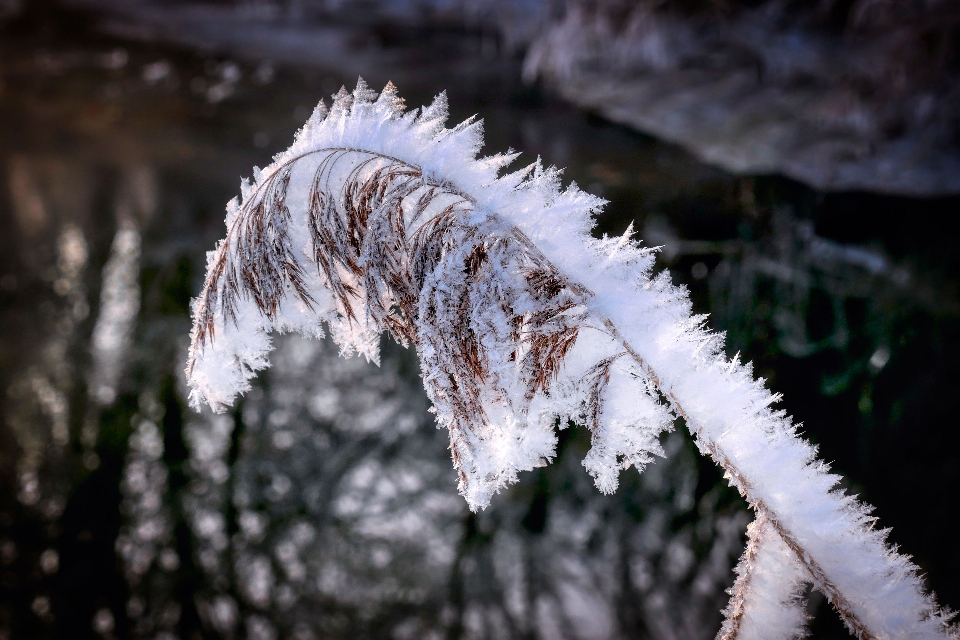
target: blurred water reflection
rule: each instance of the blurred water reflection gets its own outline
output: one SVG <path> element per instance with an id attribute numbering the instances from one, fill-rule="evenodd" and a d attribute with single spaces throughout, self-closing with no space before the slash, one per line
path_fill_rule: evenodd
<path id="1" fill-rule="evenodd" d="M 188 412 L 182 378 L 190 296 L 199 290 L 207 250 L 222 233 L 223 203 L 235 194 L 237 178 L 287 144 L 318 98 L 333 93 L 351 70 L 200 54 L 193 50 L 98 35 L 76 15 L 52 9 L 38 22 L 11 23 L 0 42 L 0 259 L 0 413 L 0 638 L 42 637 L 165 638 L 712 638 L 747 520 L 746 508 L 678 429 L 663 442 L 669 455 L 639 475 L 627 472 L 615 497 L 598 494 L 580 462 L 590 443 L 583 433 L 563 430 L 556 464 L 530 475 L 476 516 L 456 494 L 445 434 L 434 429 L 412 354 L 385 344 L 382 367 L 339 357 L 333 344 L 279 336 L 274 363 L 234 413 L 223 416 Z M 949 512 L 957 506 L 956 436 L 943 428 L 951 414 L 958 313 L 955 254 L 936 222 L 957 200 L 913 201 L 857 195 L 826 196 L 778 178 L 736 178 L 703 165 L 676 149 L 580 113 L 521 83 L 517 58 L 484 54 L 483 33 L 436 29 L 383 54 L 384 65 L 407 75 L 401 90 L 412 105 L 448 88 L 455 119 L 482 112 L 491 151 L 511 146 L 568 167 L 567 177 L 612 200 L 598 231 L 620 234 L 631 220 L 691 290 L 695 305 L 728 331 L 731 349 L 745 351 L 852 484 L 881 508 L 881 520 L 924 567 L 944 604 L 960 605 L 953 577 L 960 559 L 950 543 Z M 844 635 L 829 615 L 817 616 L 817 633 Z"/>

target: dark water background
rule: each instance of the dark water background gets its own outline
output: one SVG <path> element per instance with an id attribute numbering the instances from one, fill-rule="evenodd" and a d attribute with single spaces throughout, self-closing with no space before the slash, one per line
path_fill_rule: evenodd
<path id="1" fill-rule="evenodd" d="M 748 519 L 742 501 L 679 432 L 667 438 L 669 456 L 643 473 L 625 472 L 616 496 L 601 497 L 578 464 L 590 442 L 583 432 L 564 431 L 556 464 L 526 475 L 482 514 L 471 515 L 457 496 L 443 433 L 434 430 L 411 355 L 386 344 L 383 369 L 338 359 L 330 345 L 283 339 L 273 367 L 235 413 L 220 419 L 185 408 L 182 373 L 189 328 L 189 299 L 201 288 L 206 252 L 222 234 L 223 204 L 237 193 L 238 179 L 287 146 L 317 100 L 356 80 L 340 69 L 242 58 L 101 33 L 96 16 L 43 3 L 0 26 L 0 560 L 0 638 L 398 637 L 713 637 Z M 960 328 L 959 255 L 950 221 L 960 210 L 959 198 L 915 199 L 860 193 L 822 193 L 778 176 L 733 176 L 695 161 L 686 152 L 570 107 L 540 88 L 521 83 L 519 56 L 490 50 L 491 33 L 443 25 L 388 33 L 372 28 L 357 49 L 390 62 L 363 73 L 374 87 L 392 79 L 412 107 L 447 89 L 454 121 L 481 114 L 490 153 L 510 147 L 566 168 L 565 177 L 610 200 L 596 233 L 622 233 L 630 221 L 649 245 L 662 245 L 661 264 L 690 289 L 694 305 L 763 376 L 852 490 L 874 506 L 892 541 L 914 557 L 942 604 L 960 609 L 960 561 L 954 524 L 960 478 L 956 422 Z M 834 614 L 812 593 L 813 637 L 846 637 Z"/>

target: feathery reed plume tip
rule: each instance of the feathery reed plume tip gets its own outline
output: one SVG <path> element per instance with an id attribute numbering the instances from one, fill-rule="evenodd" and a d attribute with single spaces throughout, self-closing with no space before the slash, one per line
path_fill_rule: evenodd
<path id="1" fill-rule="evenodd" d="M 955 633 L 931 596 L 924 593 L 914 565 L 890 548 L 863 504 L 835 489 L 838 480 L 816 458 L 814 448 L 796 434 L 790 417 L 771 407 L 778 399 L 753 377 L 751 367 L 725 357 L 722 336 L 707 330 L 704 317 L 692 315 L 688 295 L 663 273 L 653 274 L 654 253 L 629 237 L 593 239 L 593 216 L 605 203 L 572 185 L 562 190 L 557 169 L 537 163 L 503 174 L 517 153 L 477 158 L 482 142 L 482 122 L 471 119 L 449 130 L 443 93 L 428 107 L 407 111 L 392 84 L 376 95 L 361 79 L 352 93 L 341 88 L 329 110 L 321 103 L 288 149 L 241 187 L 242 199 L 227 204 L 227 235 L 209 255 L 205 287 L 193 305 L 194 324 L 187 371 L 193 405 L 224 410 L 268 362 L 272 331 L 295 331 L 319 338 L 329 331 L 345 355 L 359 353 L 376 362 L 381 332 L 418 351 L 424 384 L 440 425 L 450 431 L 450 448 L 461 491 L 473 510 L 485 507 L 497 491 L 518 478 L 518 472 L 548 463 L 555 454 L 557 425 L 582 424 L 591 430 L 592 446 L 583 463 L 601 491 L 613 492 L 623 468 L 644 466 L 663 453 L 657 437 L 681 415 L 701 451 L 713 458 L 758 514 L 738 573 L 721 638 L 790 637 L 802 632 L 804 618 L 795 605 L 806 582 L 825 594 L 858 638 L 943 638 Z"/>

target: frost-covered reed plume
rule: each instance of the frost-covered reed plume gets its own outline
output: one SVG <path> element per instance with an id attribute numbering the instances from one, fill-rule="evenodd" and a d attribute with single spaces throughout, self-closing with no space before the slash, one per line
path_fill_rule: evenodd
<path id="1" fill-rule="evenodd" d="M 204 290 L 193 306 L 194 324 L 188 368 L 192 403 L 224 410 L 268 362 L 272 331 L 295 331 L 320 338 L 326 327 L 345 354 L 359 353 L 376 361 L 381 331 L 417 348 L 425 386 L 440 425 L 447 427 L 460 490 L 473 510 L 485 507 L 495 492 L 517 479 L 519 472 L 546 464 L 555 455 L 556 428 L 580 423 L 592 431 L 592 447 L 583 463 L 602 492 L 614 491 L 620 471 L 632 465 L 640 470 L 661 452 L 657 437 L 681 416 L 701 451 L 716 462 L 757 512 L 719 637 L 776 639 L 803 636 L 806 617 L 801 595 L 808 582 L 827 596 L 856 637 L 884 639 L 957 637 L 932 597 L 924 593 L 915 566 L 888 545 L 865 505 L 837 489 L 837 480 L 783 412 L 770 407 L 779 399 L 753 377 L 750 366 L 724 357 L 722 337 L 706 329 L 704 317 L 692 315 L 688 295 L 664 273 L 653 274 L 654 252 L 633 242 L 629 228 L 621 238 L 592 238 L 593 215 L 604 202 L 571 186 L 561 191 L 558 170 L 537 164 L 499 176 L 517 154 L 477 158 L 482 142 L 481 122 L 470 120 L 448 130 L 445 96 L 439 96 L 430 107 L 406 112 L 392 84 L 377 95 L 360 80 L 353 94 L 341 89 L 328 113 L 322 102 L 288 149 L 242 186 L 242 200 L 228 203 L 227 236 L 210 254 Z"/>

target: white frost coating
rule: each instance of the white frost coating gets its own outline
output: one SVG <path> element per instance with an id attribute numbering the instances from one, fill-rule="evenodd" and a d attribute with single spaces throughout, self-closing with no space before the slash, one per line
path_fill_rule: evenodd
<path id="1" fill-rule="evenodd" d="M 739 577 L 729 592 L 733 598 L 725 611 L 726 619 L 717 640 L 787 640 L 806 637 L 807 616 L 802 596 L 809 575 L 798 561 L 796 555 L 783 541 L 764 516 L 760 515 L 748 528 L 748 545 L 735 570 Z"/>
<path id="2" fill-rule="evenodd" d="M 194 303 L 195 326 L 188 373 L 195 407 L 204 401 L 222 411 L 268 362 L 271 329 L 321 336 L 324 321 L 345 354 L 358 352 L 375 361 L 379 334 L 390 317 L 399 324 L 390 329 L 399 340 L 415 343 L 439 424 L 450 429 L 454 462 L 461 474 L 460 487 L 472 509 L 485 507 L 497 490 L 554 457 L 556 420 L 586 424 L 593 431 L 593 446 L 584 463 L 602 491 L 613 491 L 620 469 L 632 464 L 640 468 L 660 452 L 657 436 L 681 414 L 702 452 L 710 454 L 768 523 L 780 545 L 790 550 L 858 636 L 882 639 L 956 637 L 930 595 L 925 595 L 914 565 L 885 544 L 885 532 L 874 530 L 868 507 L 836 489 L 837 480 L 784 413 L 770 408 L 777 400 L 747 366 L 723 356 L 723 336 L 707 331 L 704 318 L 693 316 L 686 291 L 671 284 L 668 273 L 652 274 L 653 255 L 628 237 L 592 239 L 593 215 L 604 202 L 571 186 L 561 191 L 558 170 L 535 165 L 498 177 L 515 155 L 476 158 L 482 142 L 481 122 L 470 121 L 448 130 L 446 101 L 442 93 L 430 107 L 406 112 L 391 85 L 377 97 L 361 80 L 352 95 L 341 90 L 328 114 L 321 103 L 289 149 L 242 187 L 244 201 L 228 205 L 228 239 L 211 256 L 204 296 Z M 388 188 L 399 180 L 385 177 L 357 232 L 352 226 L 318 241 L 307 218 L 349 225 L 345 198 L 324 210 L 313 187 L 332 188 L 390 167 L 416 168 L 418 184 L 392 201 Z M 555 361 L 533 352 L 537 336 L 567 345 Z M 349 265 L 329 257 L 330 269 L 317 268 L 330 245 L 357 258 Z M 527 363 L 561 362 L 537 383 Z M 269 200 L 266 224 L 253 228 L 254 209 Z M 768 576 L 790 589 L 795 577 L 772 569 Z M 533 285 L 535 270 L 549 271 L 556 284 Z M 227 312 L 230 289 L 238 296 L 232 316 Z M 431 237 L 445 215 L 454 222 Z M 441 192 L 429 205 L 413 206 L 434 192 Z M 552 305 L 540 326 L 535 318 L 545 305 Z M 477 371 L 472 389 L 463 384 L 472 369 Z M 786 612 L 780 626 L 794 625 Z"/>

